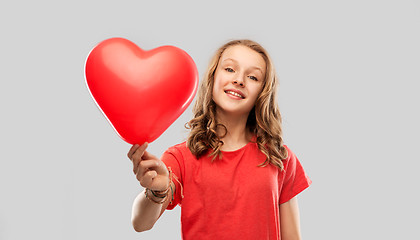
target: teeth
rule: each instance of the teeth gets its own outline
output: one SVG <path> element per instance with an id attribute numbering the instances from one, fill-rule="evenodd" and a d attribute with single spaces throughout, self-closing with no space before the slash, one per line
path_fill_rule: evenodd
<path id="1" fill-rule="evenodd" d="M 235 92 L 231 91 L 227 91 L 227 93 L 228 93 L 235 96 L 242 98 L 243 98 L 241 95 Z"/>

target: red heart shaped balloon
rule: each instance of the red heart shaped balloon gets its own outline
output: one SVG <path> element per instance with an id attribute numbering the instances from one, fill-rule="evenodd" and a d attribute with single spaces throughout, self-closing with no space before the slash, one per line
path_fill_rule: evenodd
<path id="1" fill-rule="evenodd" d="M 129 40 L 121 38 L 111 38 L 100 43 L 90 52 L 85 65 L 85 76 L 88 88 L 96 103 L 115 130 L 122 139 L 131 144 L 140 144 L 154 141 L 181 115 L 191 102 L 197 90 L 198 82 L 198 72 L 194 61 L 185 51 L 173 46 L 163 46 L 147 51 L 143 50 Z"/>

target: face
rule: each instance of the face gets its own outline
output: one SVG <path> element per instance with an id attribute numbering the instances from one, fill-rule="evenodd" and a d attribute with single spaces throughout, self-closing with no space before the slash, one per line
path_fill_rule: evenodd
<path id="1" fill-rule="evenodd" d="M 257 52 L 243 45 L 236 45 L 228 48 L 223 52 L 214 76 L 213 99 L 217 106 L 217 109 L 228 114 L 243 115 L 247 116 L 252 109 L 262 89 L 265 77 L 266 64 L 262 56 Z"/>

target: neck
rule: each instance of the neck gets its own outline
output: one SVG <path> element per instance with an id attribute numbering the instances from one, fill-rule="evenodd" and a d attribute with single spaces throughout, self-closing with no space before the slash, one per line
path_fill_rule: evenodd
<path id="1" fill-rule="evenodd" d="M 226 151 L 230 151 L 238 149 L 246 145 L 251 139 L 251 135 L 246 127 L 247 120 L 248 116 L 247 114 L 239 115 L 235 115 L 227 114 L 221 111 L 217 111 L 217 117 L 218 123 L 223 124 L 226 128 L 227 131 L 225 136 L 221 140 L 225 143 L 220 150 Z M 223 130 L 221 130 L 220 135 L 224 134 Z"/>

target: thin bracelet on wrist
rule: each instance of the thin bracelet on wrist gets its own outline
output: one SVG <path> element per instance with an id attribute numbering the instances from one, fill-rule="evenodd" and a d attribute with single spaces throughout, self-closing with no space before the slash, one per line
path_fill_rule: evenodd
<path id="1" fill-rule="evenodd" d="M 165 190 L 161 191 L 151 190 L 152 194 L 156 197 L 161 198 L 163 198 L 168 194 L 170 185 L 171 184 L 171 180 L 169 183 L 169 185 Z"/>
<path id="2" fill-rule="evenodd" d="M 147 199 L 148 199 L 153 202 L 158 204 L 162 204 L 168 200 L 169 192 L 170 190 L 172 194 L 172 198 L 170 201 L 171 204 L 174 199 L 174 194 L 175 190 L 172 187 L 172 180 L 173 174 L 171 169 L 170 167 L 168 168 L 169 174 L 169 185 L 165 190 L 161 191 L 156 191 L 146 188 L 145 189 L 144 193 Z M 153 196 L 157 198 L 161 198 L 163 200 L 157 201 L 148 195 L 148 189 L 151 193 L 152 191 Z M 177 179 L 176 180 L 179 182 Z"/>
<path id="3" fill-rule="evenodd" d="M 154 196 L 158 198 L 165 198 L 166 197 L 168 192 L 167 192 L 164 194 L 157 193 L 153 190 L 150 190 L 153 195 Z"/>
<path id="4" fill-rule="evenodd" d="M 159 204 L 163 204 L 168 199 L 168 195 L 165 196 L 161 201 L 157 201 L 150 197 L 148 193 L 148 189 L 150 192 L 151 190 L 147 188 L 146 187 L 144 193 L 147 199 L 154 203 Z"/>

